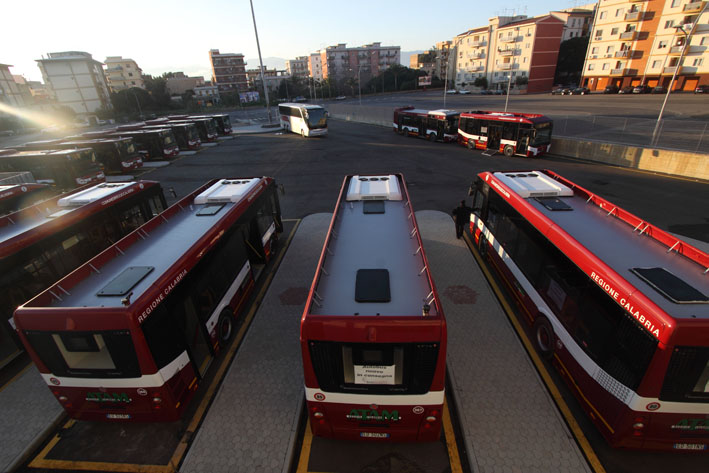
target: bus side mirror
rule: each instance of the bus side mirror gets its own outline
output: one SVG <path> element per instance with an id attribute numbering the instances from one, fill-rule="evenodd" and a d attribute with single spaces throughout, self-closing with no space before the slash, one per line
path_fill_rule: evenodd
<path id="1" fill-rule="evenodd" d="M 473 184 L 469 185 L 468 196 L 473 196 L 475 194 L 475 190 L 476 190 Z"/>

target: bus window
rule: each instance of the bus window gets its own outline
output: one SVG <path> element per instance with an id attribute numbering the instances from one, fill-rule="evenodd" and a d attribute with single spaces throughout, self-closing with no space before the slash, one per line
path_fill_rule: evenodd
<path id="1" fill-rule="evenodd" d="M 178 357 L 185 349 L 185 345 L 181 334 L 175 323 L 171 312 L 166 309 L 165 305 L 159 305 L 143 323 L 141 327 L 148 346 L 155 362 L 157 369 L 160 370 Z"/>
<path id="2" fill-rule="evenodd" d="M 516 140 L 516 136 L 518 127 L 518 125 L 513 123 L 504 123 L 502 133 L 502 139 L 507 140 Z"/>
<path id="3" fill-rule="evenodd" d="M 678 346 L 674 348 L 660 396 L 660 400 L 667 401 L 699 402 L 704 403 L 709 402 L 709 347 Z"/>

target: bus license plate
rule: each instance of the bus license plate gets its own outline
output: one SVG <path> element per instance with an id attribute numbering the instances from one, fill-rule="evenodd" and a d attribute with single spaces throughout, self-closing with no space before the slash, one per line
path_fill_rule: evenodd
<path id="1" fill-rule="evenodd" d="M 132 415 L 128 414 L 112 414 L 108 413 L 110 414 L 106 414 L 107 419 L 130 419 Z"/>
<path id="2" fill-rule="evenodd" d="M 360 437 L 367 438 L 387 438 L 390 436 L 389 433 L 366 432 L 365 432 L 360 432 Z"/>
<path id="3" fill-rule="evenodd" d="M 673 447 L 674 449 L 687 450 L 706 450 L 708 445 L 704 444 L 680 443 L 679 443 L 675 443 Z"/>

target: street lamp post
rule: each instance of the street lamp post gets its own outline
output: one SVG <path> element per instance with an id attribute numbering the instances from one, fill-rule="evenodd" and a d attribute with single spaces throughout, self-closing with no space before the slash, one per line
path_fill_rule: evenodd
<path id="1" fill-rule="evenodd" d="M 250 1 L 253 21 L 258 53 L 259 56 L 261 81 L 263 85 L 266 102 L 269 124 L 273 123 L 272 122 L 269 95 L 264 76 L 264 69 L 258 36 L 257 28 L 256 24 L 254 11 L 253 6 L 253 1 L 251 0 Z"/>
<path id="2" fill-rule="evenodd" d="M 359 64 L 358 67 L 358 82 L 359 102 L 360 107 L 362 103 L 361 98 L 361 72 L 362 64 Z"/>
<path id="3" fill-rule="evenodd" d="M 444 110 L 446 106 L 447 86 L 448 66 L 448 57 L 445 62 L 445 66 L 444 83 L 443 105 Z"/>
<path id="4" fill-rule="evenodd" d="M 509 73 L 508 82 L 507 92 L 506 94 L 505 107 L 504 112 L 506 113 L 507 112 L 509 97 L 511 85 L 512 69 L 511 69 Z M 513 58 L 512 68 L 514 68 L 514 60 Z"/>
<path id="5" fill-rule="evenodd" d="M 696 26 L 693 26 L 692 30 L 688 33 L 684 30 L 683 25 L 673 27 L 677 30 L 681 31 L 685 37 L 685 41 L 676 66 L 674 71 L 660 111 L 658 117 L 652 136 L 651 145 L 657 146 L 658 133 L 663 113 L 676 78 L 677 74 L 681 67 L 686 50 L 690 47 L 690 41 L 692 33 Z M 709 4 L 705 1 L 702 9 L 696 17 L 695 22 L 698 22 Z"/>

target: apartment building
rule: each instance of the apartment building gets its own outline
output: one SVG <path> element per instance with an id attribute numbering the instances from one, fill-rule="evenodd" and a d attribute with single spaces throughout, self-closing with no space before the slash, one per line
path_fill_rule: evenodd
<path id="1" fill-rule="evenodd" d="M 285 70 L 270 69 L 264 68 L 264 80 L 269 91 L 270 92 L 277 91 L 283 80 L 290 78 L 290 74 Z M 250 69 L 246 71 L 248 84 L 249 88 L 257 91 L 261 91 L 262 87 L 261 75 L 259 69 Z"/>
<path id="2" fill-rule="evenodd" d="M 120 56 L 112 56 L 106 58 L 104 62 L 105 66 L 105 73 L 108 84 L 112 92 L 116 92 L 134 87 L 145 89 L 145 84 L 142 75 L 142 69 L 138 67 L 137 63 L 133 60 L 128 58 L 123 58 Z"/>
<path id="3" fill-rule="evenodd" d="M 593 22 L 594 14 L 593 4 L 585 8 L 575 8 L 559 11 L 553 11 L 549 13 L 565 22 L 562 38 L 562 42 L 572 38 L 589 36 Z"/>
<path id="4" fill-rule="evenodd" d="M 245 92 L 248 88 L 244 58 L 243 54 L 225 53 L 220 53 L 218 49 L 213 49 L 209 51 L 210 62 L 212 67 L 213 77 L 212 81 L 218 88 L 219 92 Z"/>
<path id="5" fill-rule="evenodd" d="M 194 76 L 192 77 L 188 76 L 182 72 L 175 72 L 173 76 L 166 79 L 166 87 L 171 95 L 182 95 L 188 90 L 195 90 L 196 87 L 200 87 L 205 85 L 204 77 L 200 76 Z"/>
<path id="6" fill-rule="evenodd" d="M 668 87 L 672 77 L 677 76 L 673 90 L 692 90 L 698 85 L 709 84 L 709 9 L 706 1 L 688 0 L 600 0 L 596 13 L 594 25 L 583 71 L 582 84 L 592 90 L 602 90 L 609 85 L 615 85 L 619 87 L 641 85 Z"/>
<path id="7" fill-rule="evenodd" d="M 323 74 L 323 59 L 324 53 L 318 52 L 308 55 L 308 71 L 310 77 L 317 81 L 322 81 L 324 77 Z"/>
<path id="8" fill-rule="evenodd" d="M 109 90 L 101 62 L 94 60 L 90 53 L 78 51 L 48 53 L 47 58 L 36 60 L 50 95 L 55 99 L 58 104 L 69 106 L 80 116 L 90 115 L 101 109 L 113 109 L 109 97 Z"/>
<path id="9" fill-rule="evenodd" d="M 435 76 L 443 80 L 453 81 L 455 73 L 455 46 L 453 41 L 445 41 L 436 43 L 435 47 L 424 53 L 411 55 L 409 68 L 425 71 L 428 76 Z"/>
<path id="10" fill-rule="evenodd" d="M 505 17 L 495 17 L 489 20 L 488 26 L 476 28 L 456 36 L 454 43 L 456 47 L 456 64 L 455 87 L 459 89 L 470 89 L 477 78 L 485 78 L 490 89 L 507 89 L 508 85 L 513 89 L 531 93 L 548 91 L 552 87 L 559 49 L 564 31 L 565 21 L 549 14 L 531 18 L 523 16 Z"/>
<path id="11" fill-rule="evenodd" d="M 304 78 L 310 76 L 309 67 L 309 56 L 302 56 L 286 62 L 286 71 L 290 76 Z"/>
<path id="12" fill-rule="evenodd" d="M 318 79 L 316 75 L 318 62 L 321 67 L 322 78 L 331 78 L 337 81 L 360 77 L 363 83 L 383 72 L 394 64 L 400 64 L 400 46 L 381 46 L 380 41 L 358 47 L 348 48 L 344 42 L 319 51 L 319 61 L 311 55 L 311 77 Z"/>
<path id="13" fill-rule="evenodd" d="M 22 93 L 9 69 L 13 65 L 0 64 L 0 103 L 6 104 L 15 107 L 20 108 L 25 107 L 26 103 Z M 0 115 L 3 113 L 1 110 Z"/>

